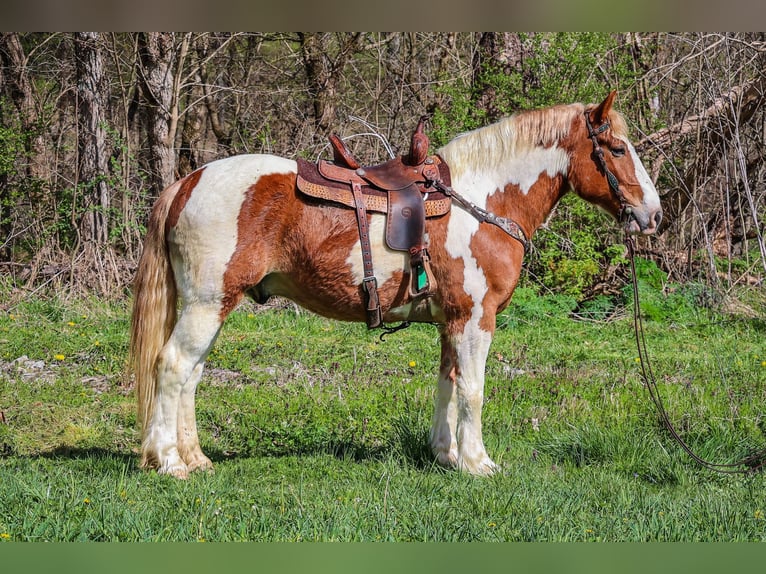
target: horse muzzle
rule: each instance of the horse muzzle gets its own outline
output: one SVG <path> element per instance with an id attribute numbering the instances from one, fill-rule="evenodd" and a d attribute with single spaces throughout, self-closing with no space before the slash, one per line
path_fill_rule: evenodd
<path id="1" fill-rule="evenodd" d="M 654 234 L 658 229 L 662 219 L 662 212 L 661 208 L 650 210 L 641 210 L 628 206 L 624 209 L 622 217 L 625 222 L 625 229 L 628 234 L 635 235 L 639 234 L 648 235 Z"/>

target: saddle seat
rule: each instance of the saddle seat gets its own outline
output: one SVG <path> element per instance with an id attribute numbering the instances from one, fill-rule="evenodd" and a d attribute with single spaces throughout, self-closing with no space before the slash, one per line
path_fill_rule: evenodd
<path id="1" fill-rule="evenodd" d="M 331 134 L 330 141 L 333 151 L 333 161 L 321 160 L 315 163 L 298 158 L 297 187 L 301 192 L 317 200 L 355 208 L 359 227 L 365 271 L 364 288 L 368 296 L 368 328 L 382 326 L 382 315 L 378 301 L 369 245 L 367 211 L 379 212 L 387 215 L 385 242 L 390 249 L 408 252 L 410 256 L 410 294 L 414 300 L 422 300 L 435 292 L 436 282 L 430 269 L 425 232 L 425 218 L 445 215 L 451 209 L 451 199 L 432 185 L 436 180 L 450 185 L 449 168 L 438 155 L 428 156 L 429 141 L 424 131 L 425 118 L 421 118 L 412 137 L 409 153 L 374 166 L 362 166 L 337 135 Z"/>

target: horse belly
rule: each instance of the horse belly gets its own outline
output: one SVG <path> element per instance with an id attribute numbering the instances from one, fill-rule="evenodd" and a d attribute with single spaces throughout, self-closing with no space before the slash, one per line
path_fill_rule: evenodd
<path id="1" fill-rule="evenodd" d="M 268 274 L 259 289 L 262 293 L 287 297 L 310 311 L 339 320 L 364 321 L 366 316 L 365 307 L 366 302 L 362 287 L 364 272 L 361 244 L 353 211 L 329 206 L 305 206 L 300 223 L 285 238 L 285 245 L 295 244 L 289 250 L 282 270 Z M 383 310 L 404 304 L 407 298 L 405 270 L 408 263 L 408 254 L 392 250 L 385 245 L 385 215 L 372 214 L 369 227 L 373 269 Z"/>

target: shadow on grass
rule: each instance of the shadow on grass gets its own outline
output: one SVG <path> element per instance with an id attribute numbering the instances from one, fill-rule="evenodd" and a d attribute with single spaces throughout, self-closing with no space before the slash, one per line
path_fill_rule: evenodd
<path id="1" fill-rule="evenodd" d="M 217 449 L 208 447 L 203 450 L 214 464 L 233 460 L 253 458 L 273 458 L 329 455 L 341 461 L 351 461 L 358 463 L 381 461 L 392 458 L 401 459 L 404 464 L 421 471 L 426 471 L 440 468 L 436 463 L 428 442 L 428 433 L 401 428 L 393 432 L 383 444 L 369 444 L 362 441 L 338 439 L 331 439 L 319 443 L 286 445 L 262 447 L 256 445 L 238 450 Z"/>
<path id="2" fill-rule="evenodd" d="M 100 447 L 91 447 L 83 448 L 61 445 L 51 449 L 37 453 L 27 454 L 6 453 L 1 458 L 13 458 L 31 460 L 41 459 L 59 461 L 86 461 L 122 469 L 139 470 L 139 458 L 135 453 Z"/>
<path id="3" fill-rule="evenodd" d="M 243 459 L 274 458 L 325 455 L 330 455 L 341 461 L 352 461 L 358 463 L 373 461 L 382 461 L 392 457 L 402 459 L 405 464 L 422 471 L 426 470 L 439 469 L 435 464 L 428 442 L 427 432 L 415 431 L 402 427 L 391 435 L 385 445 L 370 445 L 361 441 L 347 440 L 329 440 L 322 444 L 298 445 L 276 447 L 272 445 L 267 449 L 262 450 L 257 447 L 238 450 L 228 450 L 208 446 L 202 449 L 214 464 Z M 142 472 L 139 466 L 140 455 L 122 450 L 99 447 L 88 447 L 84 448 L 61 445 L 48 450 L 31 454 L 18 454 L 11 448 L 0 454 L 4 458 L 12 458 L 32 460 L 41 459 L 60 461 L 89 461 L 138 472 Z"/>

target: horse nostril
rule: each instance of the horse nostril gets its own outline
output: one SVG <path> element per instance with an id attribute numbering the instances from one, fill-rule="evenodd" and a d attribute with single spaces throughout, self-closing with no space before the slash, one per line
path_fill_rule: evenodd
<path id="1" fill-rule="evenodd" d="M 655 212 L 654 216 L 654 220 L 656 227 L 659 227 L 662 220 L 663 215 L 662 210 L 659 210 Z"/>

